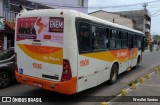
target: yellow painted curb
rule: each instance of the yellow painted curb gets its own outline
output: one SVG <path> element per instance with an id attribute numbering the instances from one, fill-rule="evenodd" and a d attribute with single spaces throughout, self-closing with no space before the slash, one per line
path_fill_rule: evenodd
<path id="1" fill-rule="evenodd" d="M 147 73 L 145 76 L 146 79 L 149 79 L 150 77 L 149 73 L 148 75 Z"/>
<path id="2" fill-rule="evenodd" d="M 144 78 L 140 78 L 140 83 L 144 83 Z"/>
<path id="3" fill-rule="evenodd" d="M 146 74 L 144 78 L 140 78 L 139 81 L 141 84 L 144 83 L 145 78 L 148 79 L 149 79 L 151 74 L 155 72 L 156 74 L 159 70 L 160 72 L 160 66 L 156 67 L 158 68 L 155 68 L 154 72 L 153 72 L 150 74 Z M 126 96 L 127 92 L 126 89 L 123 89 L 121 92 L 121 96 Z M 130 89 L 133 88 L 131 89 L 136 89 L 136 88 L 138 84 L 136 85 L 137 84 L 133 82 L 130 88 Z M 106 102 L 101 102 L 101 105 L 108 105 L 108 103 Z"/>
<path id="4" fill-rule="evenodd" d="M 155 73 L 157 73 L 158 72 L 158 68 L 155 68 Z"/>
<path id="5" fill-rule="evenodd" d="M 136 89 L 136 84 L 134 83 L 132 83 L 132 89 Z"/>
<path id="6" fill-rule="evenodd" d="M 126 96 L 126 90 L 124 89 L 121 91 L 122 95 L 122 96 Z"/>
<path id="7" fill-rule="evenodd" d="M 101 105 L 108 105 L 107 102 L 101 102 Z"/>

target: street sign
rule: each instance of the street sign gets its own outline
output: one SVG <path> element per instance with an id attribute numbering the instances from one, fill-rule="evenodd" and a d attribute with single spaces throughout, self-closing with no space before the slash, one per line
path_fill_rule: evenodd
<path id="1" fill-rule="evenodd" d="M 5 18 L 4 17 L 0 17 L 0 30 L 4 30 L 5 28 Z"/>

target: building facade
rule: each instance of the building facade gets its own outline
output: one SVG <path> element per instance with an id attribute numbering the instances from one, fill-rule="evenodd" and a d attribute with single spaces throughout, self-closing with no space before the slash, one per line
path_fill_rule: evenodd
<path id="1" fill-rule="evenodd" d="M 44 0 L 46 1 L 42 0 L 30 0 L 30 1 L 39 3 L 50 6 L 50 7 L 55 8 L 57 8 L 70 9 L 74 10 L 88 14 L 88 0 Z"/>
<path id="2" fill-rule="evenodd" d="M 147 38 L 148 40 L 148 48 L 150 46 L 150 42 L 151 40 L 150 36 L 151 28 L 151 15 L 149 11 L 145 8 L 146 9 L 140 10 L 126 11 L 115 12 L 117 13 L 128 18 L 135 20 L 136 24 L 135 29 L 143 32 Z"/>
<path id="3" fill-rule="evenodd" d="M 97 17 L 102 19 L 105 20 L 115 23 L 117 23 L 117 24 L 125 26 L 130 28 L 135 29 L 135 21 L 131 19 L 123 17 L 121 15 L 114 13 L 101 10 L 97 11 L 94 12 L 90 13 L 89 14 L 89 15 Z"/>
<path id="4" fill-rule="evenodd" d="M 38 3 L 34 3 L 26 0 L 0 0 L 0 20 L 4 20 L 5 21 L 0 21 L 0 24 L 1 24 L 4 25 L 4 29 L 1 29 L 3 27 L 0 25 L 0 50 L 0 51 L 4 50 L 10 47 L 13 47 L 14 45 L 14 37 L 15 29 L 15 25 L 16 15 L 22 10 L 19 7 L 19 5 L 21 5 L 25 7 L 29 10 L 36 9 L 41 9 L 50 8 L 52 7 L 45 6 Z"/>
<path id="5" fill-rule="evenodd" d="M 10 47 L 13 47 L 14 45 L 14 40 L 15 24 L 16 16 L 21 10 L 19 6 L 19 5 L 24 6 L 27 10 L 38 9 L 43 9 L 60 8 L 64 8 L 71 9 L 82 12 L 88 14 L 88 0 L 48 0 L 44 1 L 44 0 L 11 0 L 0 0 L 0 20 L 4 19 L 6 21 L 2 24 L 6 27 L 2 30 L 0 25 L 0 51 L 4 50 Z M 46 1 L 48 2 L 46 4 Z"/>

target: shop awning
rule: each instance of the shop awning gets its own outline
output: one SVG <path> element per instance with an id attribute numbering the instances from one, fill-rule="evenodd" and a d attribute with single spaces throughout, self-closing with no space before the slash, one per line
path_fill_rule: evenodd
<path id="1" fill-rule="evenodd" d="M 5 30 L 3 32 L 7 34 L 14 34 L 15 30 L 15 23 L 9 22 L 5 22 Z"/>
<path id="2" fill-rule="evenodd" d="M 10 29 L 15 30 L 15 23 L 9 22 L 4 23 L 6 24 L 6 27 L 7 25 Z"/>

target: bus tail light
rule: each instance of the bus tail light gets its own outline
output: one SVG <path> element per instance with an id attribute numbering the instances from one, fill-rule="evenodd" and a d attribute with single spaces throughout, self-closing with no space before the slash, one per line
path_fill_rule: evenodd
<path id="1" fill-rule="evenodd" d="M 62 73 L 61 82 L 70 80 L 72 77 L 71 69 L 69 61 L 65 59 L 63 59 L 63 69 Z"/>

